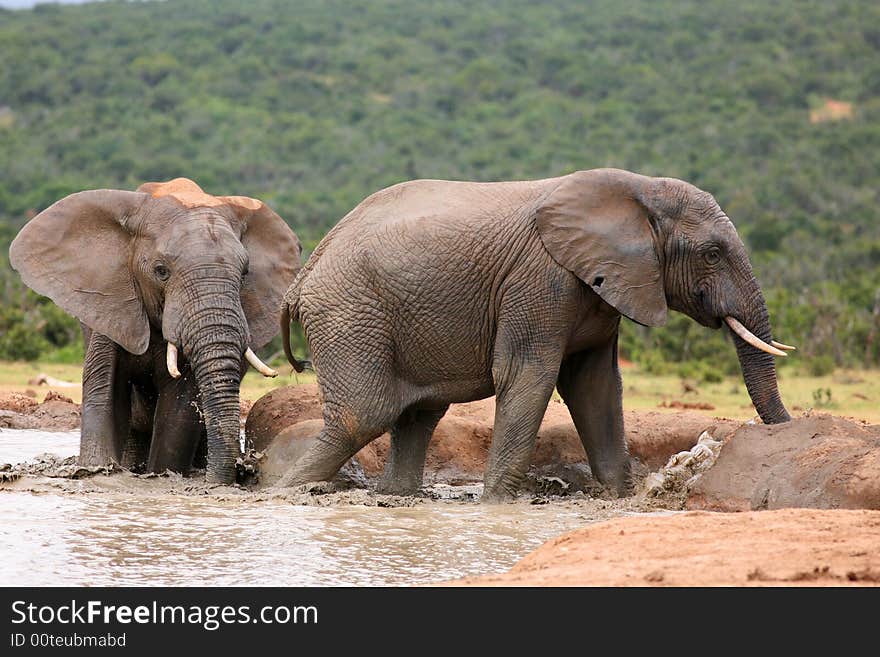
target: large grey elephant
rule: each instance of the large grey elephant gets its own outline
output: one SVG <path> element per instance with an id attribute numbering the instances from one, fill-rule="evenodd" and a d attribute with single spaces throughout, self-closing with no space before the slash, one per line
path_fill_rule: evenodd
<path id="1" fill-rule="evenodd" d="M 650 327 L 664 324 L 668 307 L 686 314 L 707 327 L 730 325 L 749 394 L 764 423 L 789 421 L 778 391 L 773 355 L 785 355 L 772 341 L 768 312 L 745 249 L 733 225 L 711 195 L 681 180 L 649 177 L 615 169 L 598 169 L 537 181 L 482 183 L 421 180 L 399 184 L 369 196 L 335 226 L 318 246 L 285 295 L 281 327 L 289 360 L 288 319 L 299 320 L 305 331 L 323 396 L 325 425 L 314 445 L 282 479 L 282 486 L 329 479 L 361 447 L 390 428 L 393 443 L 383 479 L 382 490 L 408 494 L 420 485 L 426 448 L 434 428 L 450 404 L 497 395 L 494 431 L 485 477 L 484 500 L 504 499 L 514 495 L 529 465 L 539 425 L 555 386 L 568 406 L 596 477 L 620 495 L 629 489 L 617 349 L 620 315 Z"/>
<path id="2" fill-rule="evenodd" d="M 82 321 L 87 344 L 83 375 L 83 402 L 80 462 L 91 465 L 115 462 L 128 466 L 145 462 L 149 471 L 189 470 L 201 440 L 207 443 L 207 481 L 227 484 L 234 480 L 240 433 L 239 384 L 249 362 L 266 375 L 275 374 L 252 353 L 277 334 L 277 314 L 281 298 L 300 266 L 301 247 L 294 233 L 277 214 L 261 201 L 246 197 L 209 195 L 187 178 L 142 185 L 137 191 L 97 190 L 78 192 L 57 202 L 27 223 L 10 246 L 10 261 L 27 285 Z"/>

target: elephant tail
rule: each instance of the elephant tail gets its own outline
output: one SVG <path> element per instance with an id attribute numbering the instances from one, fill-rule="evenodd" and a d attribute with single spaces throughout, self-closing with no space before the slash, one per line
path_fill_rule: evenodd
<path id="1" fill-rule="evenodd" d="M 306 360 L 299 360 L 293 354 L 290 341 L 290 325 L 291 319 L 298 321 L 298 310 L 295 303 L 292 306 L 286 299 L 282 304 L 280 320 L 283 349 L 286 357 L 296 372 L 300 373 L 307 369 L 313 370 L 312 362 Z"/>

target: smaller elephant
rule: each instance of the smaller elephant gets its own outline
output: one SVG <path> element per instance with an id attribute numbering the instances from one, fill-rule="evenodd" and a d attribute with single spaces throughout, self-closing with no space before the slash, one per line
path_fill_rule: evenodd
<path id="1" fill-rule="evenodd" d="M 319 244 L 286 294 L 281 313 L 286 352 L 292 363 L 287 324 L 291 318 L 303 324 L 324 401 L 324 426 L 314 444 L 283 478 L 282 486 L 330 479 L 353 454 L 388 429 L 392 435 L 382 489 L 405 494 L 420 487 L 428 440 L 450 404 L 497 396 L 494 430 L 485 476 L 484 499 L 495 500 L 514 496 L 530 464 L 538 428 L 555 387 L 567 405 L 597 479 L 622 495 L 630 489 L 617 345 L 621 315 L 648 326 L 663 325 L 669 308 L 685 313 L 706 327 L 731 329 L 747 389 L 761 418 L 768 424 L 790 420 L 778 392 L 773 356 L 784 355 L 785 344 L 772 343 L 768 309 L 734 225 L 711 195 L 681 180 L 650 177 L 615 169 L 595 169 L 544 180 L 486 183 L 421 180 L 402 183 L 371 195 L 341 220 Z"/>
<path id="2" fill-rule="evenodd" d="M 222 483 L 234 482 L 240 432 L 239 385 L 249 362 L 266 376 L 276 375 L 253 352 L 277 335 L 277 310 L 283 294 L 299 269 L 301 246 L 295 234 L 276 213 L 259 200 L 238 196 L 211 196 L 191 180 L 180 178 L 168 182 L 143 184 L 135 192 L 109 189 L 82 191 L 56 202 L 24 226 L 10 247 L 10 261 L 27 285 L 82 321 L 87 346 L 83 372 L 83 400 L 80 463 L 99 466 L 112 461 L 130 467 L 144 462 L 149 471 L 188 471 L 202 442 L 207 444 L 207 481 Z"/>

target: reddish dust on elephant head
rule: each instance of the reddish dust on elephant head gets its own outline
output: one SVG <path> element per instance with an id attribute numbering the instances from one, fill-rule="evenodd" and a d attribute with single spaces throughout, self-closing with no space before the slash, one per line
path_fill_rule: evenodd
<path id="1" fill-rule="evenodd" d="M 177 178 L 170 181 L 162 183 L 155 182 L 142 184 L 137 190 L 149 194 L 155 198 L 171 196 L 186 208 L 201 207 L 213 207 L 226 204 L 239 206 L 249 210 L 259 210 L 263 204 L 259 200 L 243 196 L 225 196 L 217 197 L 206 193 L 192 180 L 185 178 Z"/>

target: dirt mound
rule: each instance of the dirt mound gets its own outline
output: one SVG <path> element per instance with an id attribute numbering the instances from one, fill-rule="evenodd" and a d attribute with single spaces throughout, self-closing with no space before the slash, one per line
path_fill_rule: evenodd
<path id="1" fill-rule="evenodd" d="M 494 397 L 465 404 L 453 404 L 438 425 L 428 449 L 425 472 L 425 484 L 442 483 L 459 484 L 482 480 L 491 441 L 495 410 Z M 735 421 L 711 419 L 696 413 L 630 412 L 625 413 L 626 435 L 630 453 L 652 469 L 662 466 L 671 455 L 694 446 L 705 429 L 718 439 L 728 436 L 738 425 Z M 285 444 L 293 435 L 306 440 L 320 431 L 321 408 L 317 386 L 309 385 L 279 388 L 264 396 L 254 404 L 246 424 L 246 436 L 258 451 L 266 451 L 276 436 L 285 435 Z M 557 400 L 549 404 L 538 435 L 533 463 L 534 468 L 558 467 L 586 465 L 587 458 L 566 406 Z M 374 477 L 382 473 L 391 438 L 386 434 L 359 451 L 357 459 L 367 476 Z M 303 450 L 288 447 L 274 451 L 265 462 L 271 470 L 288 468 Z M 582 490 L 590 486 L 578 469 L 575 479 L 584 479 L 576 488 Z M 281 465 L 269 463 L 274 458 L 285 459 Z"/>
<path id="2" fill-rule="evenodd" d="M 270 442 L 280 431 L 301 421 L 321 418 L 322 414 L 319 390 L 317 384 L 305 384 L 275 389 L 264 395 L 250 407 L 245 426 L 245 433 L 248 440 L 257 451 L 264 451 Z"/>
<path id="3" fill-rule="evenodd" d="M 0 410 L 18 413 L 30 413 L 33 409 L 39 405 L 37 401 L 24 394 L 13 392 L 0 396 Z"/>
<path id="4" fill-rule="evenodd" d="M 64 431 L 76 429 L 80 426 L 81 412 L 80 405 L 75 403 L 69 398 L 54 392 L 50 390 L 43 403 L 39 404 L 28 396 L 17 393 L 10 393 L 0 396 L 0 428 L 27 429 L 39 429 L 49 431 Z"/>
<path id="5" fill-rule="evenodd" d="M 778 425 L 744 425 L 728 438 L 713 466 L 694 484 L 687 502 L 688 508 L 728 511 L 755 509 L 777 509 L 789 507 L 880 509 L 880 425 L 868 425 L 829 415 L 812 415 Z"/>
<path id="6" fill-rule="evenodd" d="M 616 519 L 595 524 L 555 538 L 525 557 L 507 573 L 466 579 L 450 584 L 476 586 L 718 586 L 806 585 L 811 586 L 880 585 L 880 511 L 827 511 L 808 509 L 787 510 L 725 514 L 694 512 L 671 515 L 648 515 Z"/>
<path id="7" fill-rule="evenodd" d="M 59 402 L 63 402 L 69 404 L 74 404 L 73 399 L 50 389 L 47 393 L 44 399 L 43 403 L 56 401 Z"/>

